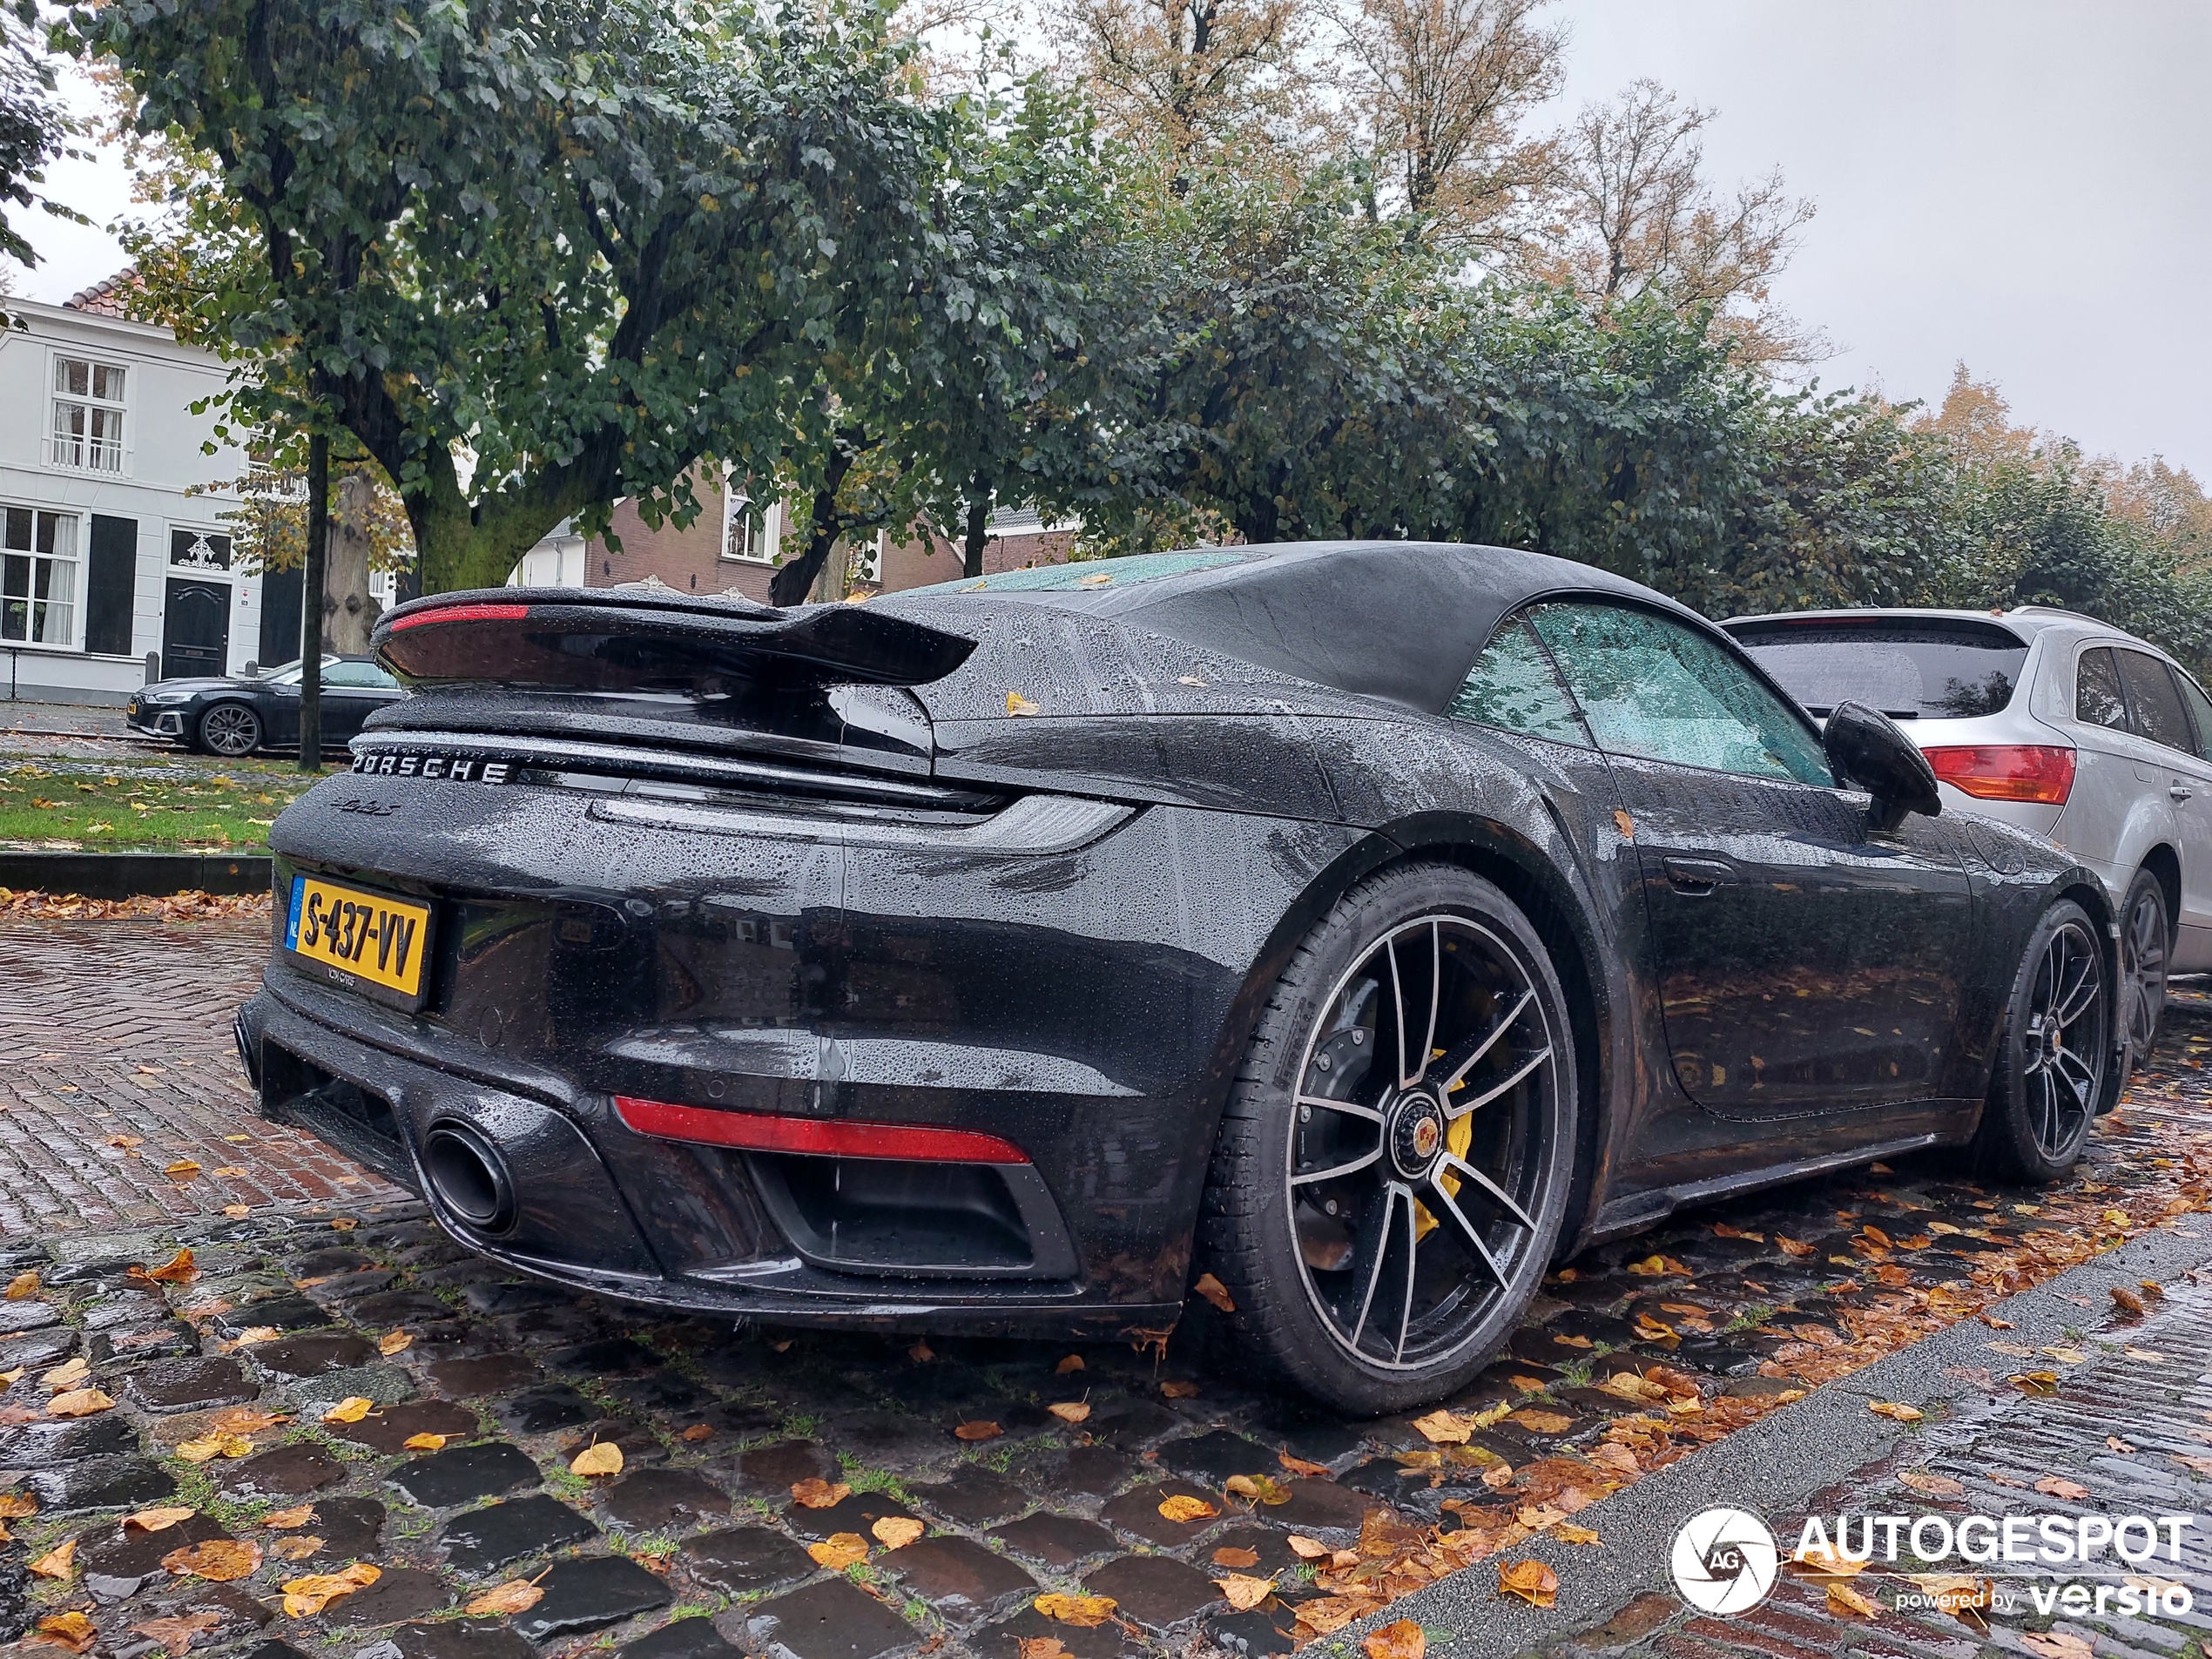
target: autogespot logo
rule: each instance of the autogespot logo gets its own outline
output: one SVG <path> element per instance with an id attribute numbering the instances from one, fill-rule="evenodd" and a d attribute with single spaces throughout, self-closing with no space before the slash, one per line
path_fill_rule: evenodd
<path id="1" fill-rule="evenodd" d="M 1669 1561 L 1677 1592 L 1692 1606 L 1709 1614 L 1734 1615 L 1757 1606 L 1770 1592 L 1778 1573 L 1779 1552 L 1774 1535 L 1759 1516 L 1732 1507 L 1714 1507 L 1692 1517 L 1677 1531 Z"/>

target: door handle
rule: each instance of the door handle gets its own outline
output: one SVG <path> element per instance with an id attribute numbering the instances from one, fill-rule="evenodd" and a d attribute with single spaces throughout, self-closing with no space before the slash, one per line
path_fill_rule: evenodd
<path id="1" fill-rule="evenodd" d="M 1668 857 L 1662 861 L 1669 884 L 1678 892 L 1689 896 L 1703 896 L 1711 894 L 1718 886 L 1734 880 L 1736 873 L 1734 867 L 1723 860 L 1684 857 Z"/>
<path id="2" fill-rule="evenodd" d="M 2194 791 L 2188 785 L 2177 779 L 2168 788 L 2169 798 L 2177 802 L 2184 802 L 2193 798 Z"/>

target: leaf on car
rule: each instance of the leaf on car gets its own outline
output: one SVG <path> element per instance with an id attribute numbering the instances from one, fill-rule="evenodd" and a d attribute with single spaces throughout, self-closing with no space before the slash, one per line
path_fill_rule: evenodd
<path id="1" fill-rule="evenodd" d="M 1242 1612 L 1250 1610 L 1266 1600 L 1275 1588 L 1275 1579 L 1271 1576 L 1263 1577 L 1232 1572 L 1213 1581 L 1233 1611 Z"/>
<path id="2" fill-rule="evenodd" d="M 821 1509 L 833 1507 L 852 1494 L 851 1488 L 846 1482 L 830 1483 L 819 1477 L 808 1477 L 791 1486 L 790 1491 L 793 1501 L 800 1507 L 810 1509 Z"/>
<path id="3" fill-rule="evenodd" d="M 1004 1432 L 996 1421 L 975 1420 L 961 1423 L 953 1430 L 954 1437 L 965 1442 L 974 1443 L 997 1438 Z"/>
<path id="4" fill-rule="evenodd" d="M 122 1524 L 125 1529 L 150 1533 L 165 1531 L 199 1513 L 191 1506 L 162 1506 L 146 1508 L 125 1515 Z"/>
<path id="5" fill-rule="evenodd" d="M 887 1550 L 897 1550 L 913 1543 L 922 1536 L 926 1530 L 925 1523 L 914 1518 L 894 1515 L 878 1518 L 870 1529 L 873 1538 Z"/>
<path id="6" fill-rule="evenodd" d="M 1036 1596 L 1032 1604 L 1035 1609 L 1047 1617 L 1076 1628 L 1090 1629 L 1104 1625 L 1117 1604 L 1113 1597 L 1054 1592 Z"/>
<path id="7" fill-rule="evenodd" d="M 172 1550 L 163 1556 L 160 1563 L 173 1575 L 226 1582 L 248 1576 L 260 1567 L 263 1559 L 261 1548 L 253 1541 L 228 1539 L 212 1539 Z"/>
<path id="8" fill-rule="evenodd" d="M 1161 1501 L 1157 1506 L 1157 1511 L 1163 1517 L 1178 1524 L 1187 1524 L 1217 1516 L 1221 1513 L 1217 1506 L 1202 1498 L 1189 1494 L 1173 1494 Z"/>
<path id="9" fill-rule="evenodd" d="M 860 1534 L 847 1532 L 837 1534 L 807 1547 L 807 1552 L 818 1565 L 833 1571 L 840 1571 L 867 1559 L 869 1546 Z"/>
<path id="10" fill-rule="evenodd" d="M 327 1408 L 320 1415 L 324 1423 L 350 1424 L 362 1421 L 374 1408 L 374 1401 L 366 1397 L 354 1396 L 346 1398 Z"/>
<path id="11" fill-rule="evenodd" d="M 467 1602 L 462 1609 L 465 1615 L 482 1616 L 505 1616 L 526 1611 L 541 1601 L 545 1593 L 541 1586 L 528 1580 L 512 1579 L 483 1591 Z"/>
<path id="12" fill-rule="evenodd" d="M 1917 1408 L 1898 1402 L 1881 1400 L 1869 1401 L 1870 1411 L 1903 1423 L 1920 1421 L 1925 1414 Z"/>
<path id="13" fill-rule="evenodd" d="M 1826 1589 L 1826 1606 L 1831 1613 L 1858 1616 L 1871 1620 L 1879 1619 L 1879 1609 L 1870 1599 L 1847 1583 L 1839 1581 L 1829 1583 Z"/>
<path id="14" fill-rule="evenodd" d="M 368 1563 L 356 1562 L 335 1575 L 313 1575 L 283 1582 L 282 1608 L 288 1616 L 297 1619 L 311 1617 L 323 1611 L 331 1603 L 376 1582 L 381 1575 L 381 1569 Z"/>
<path id="15" fill-rule="evenodd" d="M 49 1416 L 64 1418 L 80 1418 L 112 1409 L 115 1403 L 105 1393 L 95 1386 L 59 1393 L 50 1400 L 46 1408 Z"/>
<path id="16" fill-rule="evenodd" d="M 66 1581 L 73 1575 L 76 1541 L 71 1538 L 27 1565 L 32 1575 Z"/>
<path id="17" fill-rule="evenodd" d="M 1235 1312 L 1237 1305 L 1230 1292 L 1216 1275 L 1209 1271 L 1199 1278 L 1193 1287 L 1196 1293 L 1224 1313 Z"/>
<path id="18" fill-rule="evenodd" d="M 1054 1403 L 1046 1408 L 1051 1415 L 1072 1425 L 1083 1423 L 1091 1413 L 1091 1407 L 1088 1403 L 1078 1401 Z"/>
<path id="19" fill-rule="evenodd" d="M 1551 1568 L 1534 1559 L 1511 1562 L 1501 1562 L 1498 1567 L 1499 1595 L 1518 1597 L 1538 1608 L 1548 1608 L 1554 1606 L 1559 1581 Z"/>
<path id="20" fill-rule="evenodd" d="M 199 1638 L 208 1635 L 221 1627 L 225 1615 L 211 1612 L 195 1612 L 147 1619 L 129 1626 L 130 1632 L 147 1638 L 160 1646 L 173 1659 L 182 1659 Z"/>
<path id="21" fill-rule="evenodd" d="M 1040 712 L 1040 706 L 1017 691 L 1009 691 L 1006 695 L 1006 708 L 1008 714 L 1015 716 L 1030 716 Z"/>
<path id="22" fill-rule="evenodd" d="M 624 1457 L 619 1447 L 610 1442 L 595 1442 L 578 1453 L 570 1465 L 572 1473 L 587 1477 L 601 1477 L 618 1474 L 624 1467 Z"/>

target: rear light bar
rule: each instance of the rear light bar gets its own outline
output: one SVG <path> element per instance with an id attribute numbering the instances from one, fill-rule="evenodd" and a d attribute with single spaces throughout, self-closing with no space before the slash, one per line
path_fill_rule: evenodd
<path id="1" fill-rule="evenodd" d="M 527 617 L 529 606 L 518 604 L 463 604 L 427 610 L 398 617 L 389 624 L 389 631 L 395 632 L 426 624 L 469 621 L 518 620 Z"/>
<path id="2" fill-rule="evenodd" d="M 617 1096 L 614 1103 L 618 1118 L 633 1131 L 655 1137 L 759 1151 L 902 1161 L 1013 1164 L 1028 1164 L 1027 1154 L 1002 1138 L 978 1132 L 922 1126 L 802 1117 L 703 1109 Z"/>
<path id="3" fill-rule="evenodd" d="M 2067 799 L 2076 769 L 2075 750 L 2064 745 L 1959 745 L 1931 747 L 1924 751 L 1938 779 L 1977 799 L 2062 805 Z"/>

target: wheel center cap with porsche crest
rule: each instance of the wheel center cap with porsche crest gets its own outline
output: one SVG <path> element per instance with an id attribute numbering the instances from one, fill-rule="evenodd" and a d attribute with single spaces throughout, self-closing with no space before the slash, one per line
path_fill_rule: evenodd
<path id="1" fill-rule="evenodd" d="M 1417 1090 L 1402 1096 L 1390 1110 L 1386 1133 L 1391 1157 L 1400 1174 L 1411 1179 L 1425 1177 L 1444 1143 L 1445 1128 L 1441 1105 L 1434 1095 Z"/>

